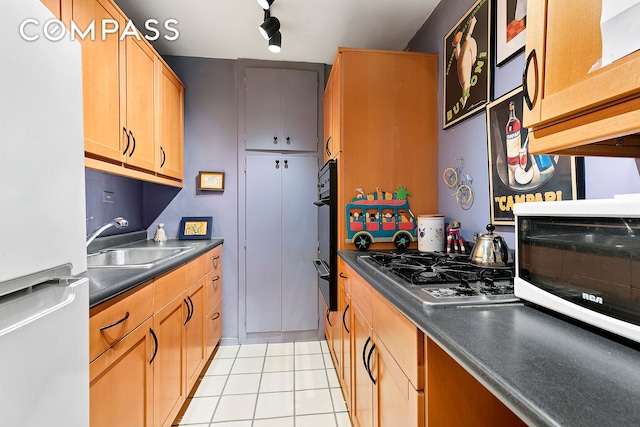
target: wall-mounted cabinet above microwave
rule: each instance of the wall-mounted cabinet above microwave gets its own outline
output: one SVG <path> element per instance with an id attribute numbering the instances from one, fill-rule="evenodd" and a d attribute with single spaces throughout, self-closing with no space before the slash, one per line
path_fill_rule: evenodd
<path id="1" fill-rule="evenodd" d="M 532 0 L 528 1 L 526 58 L 523 81 L 525 103 L 523 124 L 531 129 L 529 147 L 531 152 L 573 155 L 640 157 L 640 50 L 631 46 L 621 50 L 622 43 L 629 45 L 628 36 L 623 36 L 629 27 L 626 23 L 632 18 L 631 27 L 636 24 L 640 8 L 617 11 L 621 6 L 618 2 L 597 0 L 568 0 L 560 2 Z"/>

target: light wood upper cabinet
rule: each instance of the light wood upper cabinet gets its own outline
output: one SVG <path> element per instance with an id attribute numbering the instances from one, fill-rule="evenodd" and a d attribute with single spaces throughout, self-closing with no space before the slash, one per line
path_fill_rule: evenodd
<path id="1" fill-rule="evenodd" d="M 323 149 L 325 162 L 330 159 L 334 159 L 341 150 L 341 101 L 341 97 L 340 62 L 340 55 L 338 55 L 335 60 L 333 67 L 336 71 L 332 71 L 326 85 L 323 100 L 324 104 L 324 145 Z"/>
<path id="2" fill-rule="evenodd" d="M 127 165 L 150 171 L 155 171 L 155 152 L 154 111 L 154 100 L 156 87 L 154 83 L 155 77 L 155 53 L 147 42 L 142 40 L 138 41 L 134 36 L 125 38 L 126 46 L 126 84 L 124 94 L 126 101 L 126 120 L 122 125 L 124 132 L 122 133 L 125 161 Z"/>
<path id="3" fill-rule="evenodd" d="M 61 0 L 41 0 L 41 4 L 42 3 L 53 13 L 56 18 L 61 19 L 62 13 L 62 7 Z"/>
<path id="4" fill-rule="evenodd" d="M 529 97 L 532 106 L 524 109 L 524 125 L 531 128 L 529 147 L 532 152 L 585 155 L 627 156 L 640 157 L 640 144 L 637 137 L 619 140 L 623 136 L 640 132 L 640 81 L 637 70 L 640 66 L 640 51 L 636 51 L 602 67 L 597 66 L 603 54 L 600 24 L 602 2 L 598 0 L 570 0 L 559 2 L 540 0 L 530 0 L 527 7 L 527 40 L 525 72 L 525 98 Z"/>
<path id="5" fill-rule="evenodd" d="M 156 57 L 157 77 L 157 88 L 156 153 L 156 171 L 160 174 L 180 180 L 183 180 L 184 124 L 184 88 L 182 84 L 170 69 Z"/>
<path id="6" fill-rule="evenodd" d="M 338 206 L 344 206 L 356 196 L 355 188 L 361 188 L 367 193 L 373 193 L 378 186 L 384 191 L 393 192 L 399 187 L 405 187 L 413 194 L 408 199 L 412 213 L 419 215 L 438 212 L 438 183 L 437 156 L 438 150 L 437 55 L 420 53 L 350 49 L 340 48 L 330 75 L 333 94 L 332 99 L 332 129 L 333 152 L 338 156 Z M 354 249 L 354 245 L 346 243 L 346 214 L 344 209 L 338 209 L 338 249 Z M 393 243 L 374 243 L 372 249 L 394 248 Z"/>
<path id="7" fill-rule="evenodd" d="M 85 144 L 85 152 L 89 155 L 118 162 L 122 162 L 122 153 L 120 143 L 122 131 L 120 124 L 121 94 L 120 63 L 125 60 L 124 45 L 120 40 L 117 33 L 107 35 L 106 39 L 102 40 L 98 37 L 93 41 L 89 36 L 80 41 L 82 48 L 84 124 Z M 116 7 L 109 0 L 74 0 L 72 6 L 72 20 L 82 29 L 87 28 L 93 22 L 102 22 L 107 19 L 117 21 L 121 29 L 124 24 L 124 18 Z"/>
<path id="8" fill-rule="evenodd" d="M 82 47 L 85 147 L 85 165 L 90 168 L 142 180 L 177 186 L 181 186 L 183 177 L 184 89 L 180 81 L 141 34 L 139 39 L 132 34 L 121 36 L 129 20 L 111 0 L 62 0 L 62 16 L 65 23 L 70 25 L 65 18 L 65 8 L 71 8 L 71 18 L 82 31 L 93 22 L 97 23 L 95 37 L 88 36 L 81 40 Z M 105 40 L 101 39 L 101 24 L 106 20 L 117 20 L 119 27 L 119 32 L 107 34 Z"/>

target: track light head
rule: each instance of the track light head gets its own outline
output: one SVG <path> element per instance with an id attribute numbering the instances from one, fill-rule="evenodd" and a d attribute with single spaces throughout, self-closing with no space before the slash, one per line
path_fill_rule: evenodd
<path id="1" fill-rule="evenodd" d="M 263 9 L 268 10 L 273 2 L 275 1 L 273 0 L 257 0 L 257 2 Z"/>
<path id="2" fill-rule="evenodd" d="M 263 23 L 259 26 L 259 30 L 262 35 L 266 40 L 270 40 L 280 29 L 280 22 L 276 17 L 272 16 L 266 16 L 270 13 L 267 11 L 265 11 L 265 18 Z"/>
<path id="3" fill-rule="evenodd" d="M 269 41 L 269 47 L 268 47 L 271 52 L 278 53 L 281 51 L 281 31 L 277 31 Z"/>

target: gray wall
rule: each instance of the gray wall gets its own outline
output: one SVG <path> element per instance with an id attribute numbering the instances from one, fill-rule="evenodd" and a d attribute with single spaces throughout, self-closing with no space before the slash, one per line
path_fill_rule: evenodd
<path id="1" fill-rule="evenodd" d="M 486 124 L 486 114 L 482 112 L 445 130 L 442 129 L 442 115 L 439 113 L 439 170 L 443 171 L 455 157 L 465 157 L 465 171 L 473 177 L 474 204 L 470 210 L 465 211 L 457 205 L 451 190 L 439 179 L 439 207 L 447 222 L 456 219 L 462 223 L 462 235 L 467 240 L 471 240 L 475 231 L 482 231 L 490 219 L 489 181 Z M 592 158 L 585 158 L 585 180 L 586 198 L 604 198 L 621 193 L 640 192 L 640 177 L 634 159 Z M 474 4 L 475 0 L 442 0 L 429 18 L 409 43 L 407 50 L 439 54 L 439 95 L 438 105 L 442 106 L 442 60 L 443 38 L 457 22 Z M 494 100 L 521 85 L 521 77 L 524 64 L 524 52 L 500 67 L 494 70 Z M 514 248 L 514 239 L 513 226 L 497 227 L 497 231 L 503 235 L 510 247 Z"/>
<path id="2" fill-rule="evenodd" d="M 224 284 L 223 301 L 224 316 L 223 329 L 223 340 L 235 342 L 238 336 L 238 243 L 237 122 L 237 61 L 186 57 L 165 57 L 166 60 L 185 85 L 185 138 L 184 184 L 183 188 L 148 228 L 149 239 L 153 237 L 157 223 L 164 223 L 168 239 L 177 239 L 180 219 L 184 216 L 213 216 L 212 236 L 224 238 L 223 255 L 223 280 Z M 197 191 L 196 182 L 199 171 L 225 171 L 225 191 L 221 193 L 215 192 Z"/>

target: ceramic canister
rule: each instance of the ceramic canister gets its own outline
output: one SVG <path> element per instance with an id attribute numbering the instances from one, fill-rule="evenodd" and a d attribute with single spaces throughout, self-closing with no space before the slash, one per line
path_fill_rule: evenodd
<path id="1" fill-rule="evenodd" d="M 444 215 L 436 214 L 431 215 L 419 215 L 417 220 L 418 230 L 418 250 L 426 252 L 444 251 L 445 234 L 444 229 Z"/>

